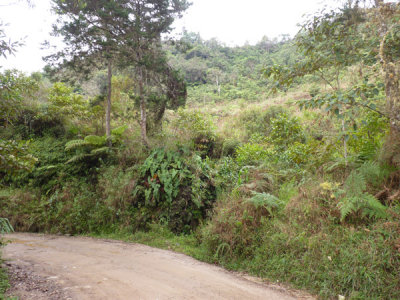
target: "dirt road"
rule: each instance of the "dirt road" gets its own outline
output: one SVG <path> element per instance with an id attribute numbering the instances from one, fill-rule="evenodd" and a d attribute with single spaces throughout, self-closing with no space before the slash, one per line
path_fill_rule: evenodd
<path id="1" fill-rule="evenodd" d="M 2 251 L 10 271 L 14 288 L 11 292 L 18 295 L 23 299 L 159 299 L 278 299 L 282 300 L 299 298 L 288 292 L 250 281 L 215 266 L 199 262 L 187 256 L 142 245 L 113 241 L 88 238 L 23 234 L 12 234 L 5 237 L 11 241 Z M 28 287 L 33 284 L 33 288 Z"/>

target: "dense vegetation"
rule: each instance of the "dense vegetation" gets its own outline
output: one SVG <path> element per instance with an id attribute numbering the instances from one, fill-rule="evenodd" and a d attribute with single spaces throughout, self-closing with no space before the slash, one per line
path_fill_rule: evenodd
<path id="1" fill-rule="evenodd" d="M 95 47 L 94 58 L 103 55 L 97 66 L 90 64 L 92 58 L 47 67 L 45 72 L 27 76 L 15 70 L 0 72 L 0 185 L 0 217 L 7 218 L 16 230 L 23 231 L 98 235 L 138 241 L 185 252 L 197 258 L 305 289 L 324 298 L 334 298 L 341 295 L 354 299 L 400 299 L 400 193 L 398 105 L 400 94 L 400 8 L 398 4 L 384 4 L 378 1 L 374 6 L 362 8 L 359 1 L 350 2 L 340 9 L 313 15 L 295 38 L 264 39 L 254 46 L 228 47 L 215 40 L 204 41 L 198 34 L 185 32 L 179 41 L 162 41 L 144 30 L 153 26 L 144 25 L 139 33 L 132 27 L 120 37 L 108 36 L 110 42 Z M 137 53 L 131 64 L 118 62 L 126 52 L 118 52 L 114 46 L 128 51 L 139 34 L 143 52 Z M 97 43 L 103 34 L 125 23 L 124 12 L 118 11 L 120 24 L 102 23 L 107 29 L 89 32 Z M 88 1 L 90 16 L 97 14 L 94 2 Z M 148 59 L 157 59 L 161 68 L 156 68 Z M 72 1 L 54 1 L 60 5 L 73 5 Z M 85 80 L 76 74 L 88 75 Z"/>

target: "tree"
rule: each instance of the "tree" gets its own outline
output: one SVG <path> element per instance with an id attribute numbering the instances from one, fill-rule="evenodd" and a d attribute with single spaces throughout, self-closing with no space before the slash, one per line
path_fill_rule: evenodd
<path id="1" fill-rule="evenodd" d="M 23 45 L 22 41 L 16 41 L 12 42 L 11 40 L 7 39 L 7 37 L 5 33 L 5 26 L 4 24 L 0 22 L 0 56 L 2 56 L 7 59 L 7 56 L 12 55 L 15 53 L 17 47 Z"/>
<path id="2" fill-rule="evenodd" d="M 145 1 L 129 0 L 53 0 L 54 8 L 60 19 L 54 27 L 54 34 L 63 36 L 67 48 L 50 57 L 54 61 L 75 67 L 80 72 L 89 73 L 93 67 L 99 67 L 107 65 L 108 75 L 107 84 L 106 135 L 110 140 L 111 134 L 110 117 L 111 111 L 112 79 L 112 66 L 118 63 L 124 66 L 135 66 L 138 83 L 138 88 L 141 99 L 141 123 L 143 144 L 147 145 L 146 128 L 146 105 L 144 95 L 145 72 L 151 63 L 153 57 L 155 45 L 160 39 L 162 33 L 168 32 L 175 17 L 179 16 L 189 6 L 185 0 L 149 0 Z"/>
<path id="3" fill-rule="evenodd" d="M 57 22 L 53 27 L 53 35 L 58 36 L 62 36 L 66 47 L 57 53 L 45 58 L 47 61 L 60 66 L 69 67 L 78 72 L 87 75 L 95 68 L 100 68 L 106 65 L 108 73 L 107 82 L 106 131 L 106 135 L 109 140 L 109 145 L 111 145 L 111 100 L 112 88 L 111 83 L 112 71 L 112 67 L 118 55 L 118 48 L 121 42 L 121 36 L 115 26 L 118 21 L 129 18 L 126 11 L 122 10 L 122 5 L 127 1 L 85 0 L 53 0 L 53 7 L 59 18 Z"/>
<path id="4" fill-rule="evenodd" d="M 386 99 L 386 112 L 390 121 L 390 130 L 388 138 L 385 145 L 384 158 L 387 162 L 393 165 L 400 166 L 400 78 L 400 3 L 383 3 L 383 1 L 377 0 L 376 3 L 375 18 L 373 24 L 378 27 L 378 33 L 380 37 L 379 55 L 381 67 L 384 79 Z"/>
<path id="5" fill-rule="evenodd" d="M 286 88 L 294 83 L 298 79 L 308 74 L 312 74 L 319 77 L 322 82 L 328 87 L 328 92 L 311 94 L 312 98 L 300 102 L 300 106 L 306 108 L 318 108 L 325 107 L 326 111 L 342 120 L 342 136 L 344 148 L 344 156 L 347 160 L 347 149 L 348 129 L 354 124 L 354 117 L 360 109 L 369 109 L 385 117 L 388 115 L 379 106 L 379 95 L 382 86 L 376 80 L 370 83 L 368 74 L 363 73 L 363 65 L 370 65 L 371 75 L 375 75 L 373 66 L 377 63 L 377 49 L 379 45 L 377 36 L 372 34 L 367 25 L 370 10 L 360 8 L 359 1 L 350 1 L 343 8 L 326 13 L 317 14 L 304 24 L 295 40 L 298 52 L 304 57 L 290 66 L 273 65 L 265 69 L 265 75 L 272 78 L 275 84 L 274 89 Z M 360 64 L 360 81 L 348 87 L 341 82 L 341 75 L 343 70 L 356 64 Z"/>
<path id="6" fill-rule="evenodd" d="M 140 101 L 140 113 L 141 117 L 140 122 L 142 142 L 146 146 L 148 146 L 147 131 L 147 103 L 145 95 L 145 83 L 150 80 L 156 74 L 163 74 L 166 79 L 171 83 L 176 78 L 167 63 L 161 45 L 161 35 L 170 32 L 172 24 L 175 18 L 180 17 L 190 4 L 185 0 L 153 0 L 141 1 L 127 0 L 127 7 L 131 19 L 126 23 L 119 23 L 119 30 L 124 33 L 125 38 L 125 43 L 121 49 L 121 54 L 120 58 L 122 63 L 133 66 L 135 76 L 137 83 L 137 88 Z M 184 93 L 186 96 L 186 89 Z"/>
<path id="7" fill-rule="evenodd" d="M 21 109 L 21 104 L 24 96 L 30 95 L 38 89 L 37 83 L 33 80 L 16 71 L 6 71 L 0 74 L 0 120 L 3 126 L 7 127 L 9 123 L 16 119 Z M 29 171 L 33 168 L 37 160 L 28 152 L 28 143 L 0 139 L 0 176 L 12 175 L 22 170 Z"/>

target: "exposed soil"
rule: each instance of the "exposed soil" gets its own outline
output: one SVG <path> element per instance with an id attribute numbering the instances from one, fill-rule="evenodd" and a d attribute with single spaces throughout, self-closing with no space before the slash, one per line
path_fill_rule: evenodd
<path id="1" fill-rule="evenodd" d="M 73 237 L 26 234 L 12 234 L 4 237 L 11 242 L 4 248 L 3 256 L 6 261 L 6 266 L 9 270 L 12 289 L 7 293 L 25 299 L 163 299 L 278 299 L 282 300 L 308 298 L 307 296 L 275 286 L 271 286 L 255 282 L 237 274 L 233 274 L 218 267 L 200 262 L 181 254 L 140 245 L 115 241 Z"/>

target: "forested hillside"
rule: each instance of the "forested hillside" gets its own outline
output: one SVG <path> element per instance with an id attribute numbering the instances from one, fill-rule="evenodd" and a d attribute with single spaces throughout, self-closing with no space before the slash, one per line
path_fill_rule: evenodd
<path id="1" fill-rule="evenodd" d="M 339 10 L 318 12 L 309 17 L 295 37 L 263 38 L 258 44 L 231 47 L 215 40 L 203 40 L 199 34 L 185 31 L 178 40 L 162 40 L 161 36 L 169 31 L 172 20 L 179 17 L 187 7 L 186 1 L 148 1 L 135 11 L 135 1 L 91 1 L 53 0 L 62 21 L 55 26 L 55 32 L 67 42 L 66 48 L 47 58 L 48 65 L 42 73 L 24 74 L 16 70 L 0 70 L 0 233 L 13 229 L 20 231 L 102 236 L 141 242 L 186 253 L 202 260 L 309 291 L 323 299 L 332 299 L 342 295 L 350 299 L 400 299 L 400 103 L 400 4 L 379 2 L 365 6 L 363 1 L 349 1 Z M 16 46 L 0 34 L 0 55 L 8 56 Z M 7 285 L 0 272 L 0 295 Z M 155 15 L 153 19 L 144 17 L 137 11 Z M 102 14 L 98 5 L 106 6 L 107 14 Z M 132 24 L 128 14 L 135 14 L 136 23 Z"/>

